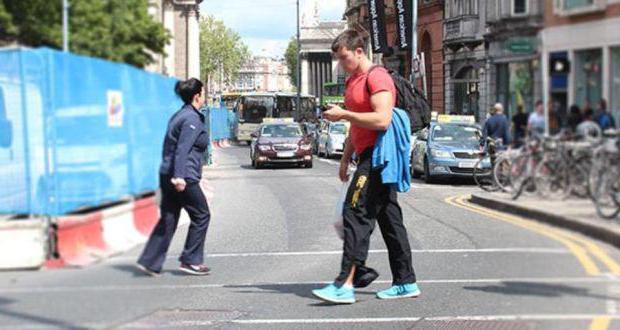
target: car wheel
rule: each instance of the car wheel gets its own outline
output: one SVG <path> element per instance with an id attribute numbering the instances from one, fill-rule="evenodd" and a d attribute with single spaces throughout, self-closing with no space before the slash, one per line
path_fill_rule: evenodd
<path id="1" fill-rule="evenodd" d="M 427 159 L 425 159 L 424 162 L 424 175 L 425 183 L 430 184 L 434 182 L 434 179 L 431 174 L 430 176 L 430 171 L 429 164 Z"/>
<path id="2" fill-rule="evenodd" d="M 246 141 L 246 145 L 249 146 L 250 146 L 252 142 L 250 141 Z"/>

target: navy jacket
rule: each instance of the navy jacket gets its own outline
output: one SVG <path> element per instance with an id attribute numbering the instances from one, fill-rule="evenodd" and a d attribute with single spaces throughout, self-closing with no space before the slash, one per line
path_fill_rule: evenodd
<path id="1" fill-rule="evenodd" d="M 509 124 L 507 118 L 502 114 L 495 114 L 489 118 L 486 122 L 484 126 L 483 133 L 483 139 L 481 142 L 482 145 L 486 144 L 486 138 L 490 137 L 494 139 L 502 139 L 503 145 L 510 145 Z"/>
<path id="2" fill-rule="evenodd" d="M 173 115 L 169 122 L 166 134 L 164 140 L 162 160 L 160 168 L 160 174 L 175 177 L 183 178 L 189 181 L 200 181 L 202 172 L 203 156 L 208 146 L 209 142 L 208 135 L 205 128 L 205 116 L 197 110 L 191 105 L 184 105 L 178 112 Z"/>

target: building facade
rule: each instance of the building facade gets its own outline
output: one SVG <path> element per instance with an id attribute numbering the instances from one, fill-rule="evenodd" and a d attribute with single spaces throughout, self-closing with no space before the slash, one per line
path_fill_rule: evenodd
<path id="1" fill-rule="evenodd" d="M 418 27 L 417 31 L 418 49 L 419 53 L 424 55 L 424 59 L 426 86 L 426 94 L 433 111 L 440 113 L 444 113 L 444 57 L 443 31 L 444 11 L 444 0 L 424 0 L 419 2 L 418 9 Z M 419 83 L 423 83 L 423 79 L 420 79 Z"/>
<path id="2" fill-rule="evenodd" d="M 259 56 L 251 58 L 240 70 L 237 79 L 232 86 L 223 86 L 218 90 L 226 90 L 242 92 L 291 92 L 293 87 L 290 81 L 288 70 L 285 60 L 268 57 L 263 57 Z"/>
<path id="3" fill-rule="evenodd" d="M 424 0 L 419 2 L 418 8 L 417 47 L 419 55 L 424 54 L 424 74 L 418 74 L 419 79 L 416 80 L 418 87 L 426 89 L 427 97 L 433 110 L 440 113 L 444 113 L 444 54 L 443 35 L 444 1 L 440 0 Z M 365 36 L 368 44 L 367 48 L 373 62 L 381 64 L 405 77 L 411 77 L 411 51 L 400 49 L 398 45 L 398 26 L 396 2 L 392 0 L 385 0 L 385 26 L 389 51 L 384 54 L 372 54 L 370 50 L 369 21 L 369 10 L 366 0 L 348 0 L 345 14 L 348 28 L 357 30 Z"/>
<path id="4" fill-rule="evenodd" d="M 488 75 L 487 51 L 484 38 L 486 27 L 486 18 L 485 1 L 477 0 L 446 0 L 445 4 L 444 33 L 444 63 L 445 85 L 444 91 L 445 101 L 445 112 L 451 114 L 474 115 L 479 122 L 485 119 L 490 102 L 487 88 L 490 75 Z"/>
<path id="5" fill-rule="evenodd" d="M 147 67 L 147 70 L 182 79 L 187 79 L 191 77 L 200 78 L 200 73 L 199 6 L 202 0 L 149 0 L 149 14 L 162 24 L 170 33 L 172 37 L 169 43 L 165 48 L 165 55 L 155 55 L 155 62 Z"/>
<path id="6" fill-rule="evenodd" d="M 487 67 L 488 77 L 489 105 L 496 101 L 502 103 L 509 118 L 516 113 L 518 107 L 522 106 L 527 113 L 533 111 L 535 101 L 542 99 L 542 88 L 540 62 L 540 54 L 541 45 L 537 36 L 543 25 L 544 1 L 536 0 L 499 0 L 499 1 L 486 1 L 487 32 L 484 37 L 488 48 L 488 63 Z"/>
<path id="7" fill-rule="evenodd" d="M 575 104 L 583 108 L 587 106 L 595 109 L 600 99 L 608 100 L 608 107 L 613 113 L 617 121 L 620 120 L 620 32 L 620 0 L 560 0 L 558 1 L 544 1 L 544 7 L 545 13 L 544 18 L 545 26 L 540 34 L 543 44 L 544 58 L 548 61 L 550 78 L 549 82 L 550 90 L 549 95 L 554 102 L 570 105 Z"/>
<path id="8" fill-rule="evenodd" d="M 301 23 L 300 34 L 301 76 L 301 93 L 308 94 L 321 98 L 323 93 L 323 85 L 328 82 L 333 82 L 344 81 L 344 73 L 339 69 L 337 61 L 333 59 L 331 52 L 331 45 L 334 39 L 347 28 L 344 21 L 321 21 L 319 3 L 315 1 L 313 13 L 305 13 Z"/>

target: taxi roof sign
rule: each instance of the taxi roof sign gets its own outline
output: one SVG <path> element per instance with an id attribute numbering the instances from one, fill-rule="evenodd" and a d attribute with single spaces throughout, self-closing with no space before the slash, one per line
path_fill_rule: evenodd
<path id="1" fill-rule="evenodd" d="M 437 121 L 438 123 L 447 124 L 474 124 L 476 123 L 475 118 L 474 116 L 458 115 L 438 115 L 437 117 Z"/>
<path id="2" fill-rule="evenodd" d="M 294 118 L 263 118 L 263 123 L 267 124 L 284 123 L 295 123 Z"/>

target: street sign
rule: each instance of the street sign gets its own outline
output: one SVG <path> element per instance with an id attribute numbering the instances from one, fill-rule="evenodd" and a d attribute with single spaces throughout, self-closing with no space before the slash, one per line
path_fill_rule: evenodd
<path id="1" fill-rule="evenodd" d="M 518 38 L 510 38 L 505 42 L 505 46 L 506 50 L 513 53 L 524 54 L 528 54 L 535 53 L 537 49 L 537 40 L 533 38 L 522 37 Z"/>

